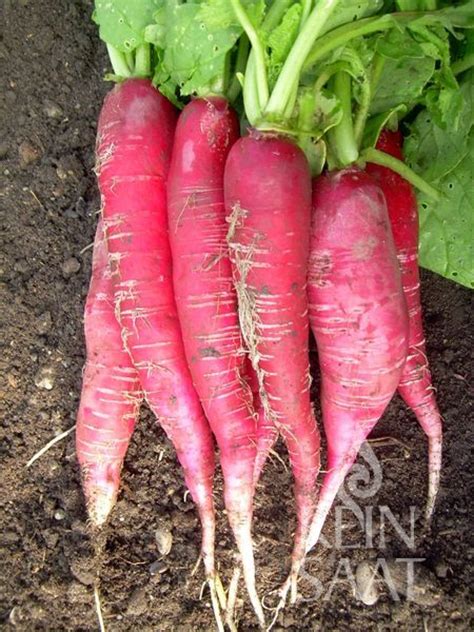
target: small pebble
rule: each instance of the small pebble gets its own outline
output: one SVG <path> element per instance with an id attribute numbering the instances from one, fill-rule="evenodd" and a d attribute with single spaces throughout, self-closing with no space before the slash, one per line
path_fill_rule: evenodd
<path id="1" fill-rule="evenodd" d="M 14 627 L 18 626 L 21 622 L 23 619 L 22 612 L 20 608 L 16 607 L 14 607 L 10 612 L 8 620 L 10 624 Z"/>
<path id="2" fill-rule="evenodd" d="M 63 111 L 59 105 L 54 102 L 47 99 L 44 104 L 43 112 L 50 118 L 55 118 L 57 119 L 63 116 Z"/>
<path id="3" fill-rule="evenodd" d="M 414 603 L 421 606 L 434 607 L 440 600 L 442 595 L 436 584 L 436 579 L 432 573 L 430 573 L 426 567 L 416 563 L 414 567 L 415 578 L 412 586 L 408 585 L 407 576 L 407 564 L 403 562 L 397 562 L 393 560 L 387 560 L 387 566 L 389 570 L 393 586 L 398 594 L 402 595 Z"/>
<path id="4" fill-rule="evenodd" d="M 37 388 L 48 390 L 52 390 L 54 386 L 55 382 L 55 378 L 54 371 L 53 367 L 46 366 L 41 368 L 38 372 L 35 377 L 34 382 Z"/>
<path id="5" fill-rule="evenodd" d="M 9 147 L 7 143 L 5 142 L 0 142 L 0 160 L 5 159 L 7 156 L 9 151 Z"/>
<path id="6" fill-rule="evenodd" d="M 435 571 L 436 576 L 441 579 L 445 579 L 448 575 L 449 570 L 450 570 L 448 565 L 442 560 L 439 560 L 435 565 L 434 569 Z"/>
<path id="7" fill-rule="evenodd" d="M 66 180 L 68 176 L 68 175 L 67 171 L 60 166 L 59 165 L 56 169 L 56 173 L 59 179 L 62 180 Z"/>
<path id="8" fill-rule="evenodd" d="M 29 268 L 28 262 L 24 259 L 20 259 L 20 260 L 15 261 L 14 268 L 15 271 L 21 274 L 25 274 L 28 272 Z"/>
<path id="9" fill-rule="evenodd" d="M 20 165 L 22 168 L 26 167 L 35 162 L 41 157 L 41 152 L 39 148 L 35 145 L 29 141 L 23 141 L 20 145 L 18 149 L 20 161 Z"/>
<path id="10" fill-rule="evenodd" d="M 52 318 L 50 312 L 46 311 L 39 316 L 36 320 L 35 327 L 36 325 L 36 330 L 40 335 L 44 335 L 51 329 L 52 323 Z"/>
<path id="11" fill-rule="evenodd" d="M 146 595 L 144 588 L 139 588 L 134 591 L 131 596 L 126 611 L 127 615 L 135 616 L 139 616 L 145 613 L 148 607 Z"/>
<path id="12" fill-rule="evenodd" d="M 55 520 L 60 521 L 62 521 L 65 517 L 66 515 L 64 510 L 62 509 L 58 509 L 54 514 L 54 516 Z"/>
<path id="13" fill-rule="evenodd" d="M 9 384 L 11 388 L 15 389 L 18 388 L 18 381 L 14 374 L 12 373 L 8 373 L 7 378 L 8 384 Z"/>
<path id="14" fill-rule="evenodd" d="M 81 264 L 75 257 L 71 257 L 64 261 L 61 268 L 63 273 L 64 277 L 68 278 L 80 271 Z"/>
<path id="15" fill-rule="evenodd" d="M 73 581 L 69 586 L 67 592 L 67 597 L 69 602 L 74 603 L 88 603 L 90 600 L 90 590 L 84 585 L 77 581 Z"/>
<path id="16" fill-rule="evenodd" d="M 78 218 L 78 214 L 75 210 L 74 208 L 69 208 L 64 212 L 64 216 L 68 219 L 76 219 Z"/>
<path id="17" fill-rule="evenodd" d="M 365 604 L 369 606 L 373 605 L 378 601 L 379 595 L 378 587 L 376 581 L 376 573 L 374 572 L 374 568 L 368 561 L 364 561 L 357 565 L 355 577 L 357 588 L 357 598 Z"/>
<path id="18" fill-rule="evenodd" d="M 96 579 L 96 575 L 92 566 L 92 561 L 85 559 L 79 559 L 70 560 L 69 566 L 71 573 L 80 583 L 86 586 L 90 586 L 94 585 Z"/>
<path id="19" fill-rule="evenodd" d="M 171 550 L 173 541 L 172 533 L 168 527 L 163 524 L 156 529 L 155 534 L 155 539 L 158 550 L 162 556 L 168 555 Z"/>
<path id="20" fill-rule="evenodd" d="M 51 549 L 54 549 L 59 539 L 59 535 L 55 530 L 51 529 L 52 530 L 45 530 L 42 532 L 42 536 L 45 542 L 47 547 Z"/>
<path id="21" fill-rule="evenodd" d="M 149 566 L 149 571 L 152 576 L 164 574 L 168 569 L 168 566 L 162 561 L 160 560 L 156 560 Z"/>

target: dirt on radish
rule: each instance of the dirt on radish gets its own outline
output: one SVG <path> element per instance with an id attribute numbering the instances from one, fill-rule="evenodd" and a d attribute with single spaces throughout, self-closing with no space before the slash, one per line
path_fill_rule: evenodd
<path id="1" fill-rule="evenodd" d="M 101 81 L 108 64 L 90 18 L 92 3 L 21 0 L 4 4 L 5 38 L 0 45 L 5 81 L 1 97 L 0 176 L 2 191 L 2 313 L 3 319 L 0 418 L 3 460 L 0 475 L 0 552 L 2 563 L 0 586 L 0 619 L 6 630 L 97 630 L 93 598 L 92 546 L 85 515 L 72 434 L 26 470 L 26 461 L 56 434 L 73 426 L 80 392 L 84 347 L 81 318 L 91 270 L 91 249 L 81 251 L 92 243 L 100 203 L 93 173 L 95 128 L 100 104 L 110 85 Z M 384 549 L 379 528 L 380 506 L 387 505 L 405 528 L 409 523 L 409 506 L 416 505 L 422 515 L 426 496 L 426 441 L 413 416 L 398 397 L 391 403 L 375 435 L 392 438 L 373 448 L 382 467 L 383 479 L 377 494 L 359 503 L 374 508 L 374 546 L 368 551 L 355 521 L 345 510 L 342 549 L 320 549 L 318 558 L 309 557 L 299 589 L 308 600 L 284 611 L 274 629 L 371 630 L 469 630 L 470 592 L 473 587 L 468 548 L 471 530 L 468 508 L 474 482 L 469 462 L 472 439 L 472 334 L 469 324 L 472 302 L 470 291 L 432 274 L 422 273 L 422 293 L 428 354 L 446 434 L 442 483 L 431 534 L 423 537 L 420 521 L 416 523 L 416 552 L 411 552 L 390 527 L 386 529 Z M 207 599 L 199 600 L 203 572 L 190 575 L 200 547 L 199 522 L 170 445 L 147 414 L 140 420 L 125 462 L 121 492 L 107 532 L 106 559 L 100 575 L 105 624 L 110 630 L 210 630 L 213 621 Z M 272 455 L 259 487 L 254 522 L 259 591 L 262 596 L 285 580 L 295 521 L 290 472 Z M 395 602 L 385 593 L 374 606 L 363 606 L 353 598 L 350 583 L 336 583 L 329 600 L 310 601 L 317 594 L 308 574 L 319 579 L 327 591 L 342 559 L 355 574 L 358 563 L 383 557 L 389 561 L 408 556 L 426 559 L 422 565 L 441 594 L 435 607 L 406 601 Z M 219 504 L 217 549 L 229 580 L 233 539 Z M 174 539 L 169 554 L 162 558 L 154 536 L 164 520 Z M 241 630 L 256 630 L 254 614 L 247 608 L 239 613 Z M 325 529 L 326 538 L 334 542 L 335 512 L 330 514 Z M 288 467 L 282 444 L 276 450 Z M 218 498 L 222 498 L 221 480 L 217 481 Z"/>

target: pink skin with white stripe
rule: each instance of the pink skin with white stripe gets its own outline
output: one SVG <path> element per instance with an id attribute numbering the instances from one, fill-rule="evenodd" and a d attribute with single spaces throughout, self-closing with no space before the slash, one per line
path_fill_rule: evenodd
<path id="1" fill-rule="evenodd" d="M 132 363 L 123 345 L 121 330 L 114 313 L 113 290 L 108 263 L 108 255 L 101 222 L 99 222 L 94 243 L 92 275 L 84 313 L 84 323 L 87 357 L 83 373 L 83 384 L 76 426 L 76 451 L 81 470 L 83 488 L 89 518 L 94 526 L 104 525 L 114 505 L 119 488 L 122 465 L 136 422 L 143 397 L 137 372 Z"/>
<path id="2" fill-rule="evenodd" d="M 386 200 L 401 272 L 403 289 L 407 303 L 409 315 L 409 350 L 406 364 L 398 387 L 398 391 L 406 403 L 413 411 L 418 421 L 428 438 L 429 457 L 429 479 L 427 504 L 425 514 L 428 521 L 433 511 L 440 480 L 442 445 L 442 422 L 431 380 L 422 321 L 418 259 L 418 207 L 416 197 L 412 186 L 398 174 L 387 168 L 377 165 L 368 163 L 365 170 L 377 181 L 383 192 Z M 377 148 L 403 161 L 401 133 L 383 130 L 377 144 Z"/>
<path id="3" fill-rule="evenodd" d="M 194 383 L 220 450 L 220 460 L 223 472 L 226 511 L 241 555 L 245 579 L 251 601 L 260 621 L 264 619 L 255 584 L 255 570 L 251 529 L 254 490 L 253 475 L 255 456 L 255 418 L 251 391 L 245 381 L 245 357 L 239 324 L 236 293 L 234 288 L 226 238 L 228 227 L 224 205 L 223 179 L 225 162 L 230 149 L 239 136 L 238 118 L 224 98 L 211 97 L 206 99 L 195 99 L 185 107 L 179 119 L 175 135 L 167 189 L 168 201 L 169 235 L 173 259 L 173 278 L 175 295 L 187 359 Z"/>
<path id="4" fill-rule="evenodd" d="M 407 355 L 408 341 L 408 316 L 395 249 L 383 193 L 368 174 L 356 168 L 348 168 L 341 171 L 327 173 L 315 180 L 313 187 L 313 212 L 308 285 L 311 327 L 317 343 L 321 377 L 321 399 L 324 427 L 327 440 L 327 472 L 324 477 L 307 545 L 308 551 L 315 545 L 337 493 L 356 458 L 360 447 L 384 412 L 399 383 Z"/>
<path id="5" fill-rule="evenodd" d="M 311 203 L 311 184 L 309 167 L 303 152 L 295 145 L 286 139 L 251 131 L 250 136 L 241 139 L 232 147 L 226 164 L 224 180 L 225 199 L 229 225 L 228 240 L 239 302 L 240 323 L 253 365 L 259 381 L 261 402 L 267 418 L 273 422 L 285 440 L 294 477 L 297 522 L 290 575 L 282 590 L 282 602 L 290 586 L 292 590 L 292 599 L 296 599 L 296 580 L 305 554 L 306 538 L 316 502 L 316 479 L 319 469 L 319 436 L 309 396 L 310 379 L 308 356 L 308 307 L 306 285 Z"/>
<path id="6" fill-rule="evenodd" d="M 249 358 L 247 358 L 245 369 L 246 380 L 252 391 L 253 397 L 253 405 L 257 418 L 256 455 L 254 467 L 254 485 L 257 485 L 267 458 L 271 450 L 278 438 L 278 431 L 274 423 L 265 415 L 265 411 L 260 396 L 260 388 L 257 375 L 251 363 Z"/>
<path id="7" fill-rule="evenodd" d="M 106 97 L 99 120 L 97 149 L 99 186 L 102 196 L 102 212 L 111 264 L 113 269 L 115 307 L 126 347 L 138 372 L 146 399 L 175 448 L 184 472 L 186 483 L 199 512 L 203 530 L 202 553 L 211 588 L 215 587 L 214 541 L 215 525 L 213 502 L 214 448 L 212 435 L 195 390 L 187 365 L 173 292 L 171 256 L 167 231 L 166 184 L 177 114 L 174 108 L 147 80 L 131 79 L 116 86 Z"/>

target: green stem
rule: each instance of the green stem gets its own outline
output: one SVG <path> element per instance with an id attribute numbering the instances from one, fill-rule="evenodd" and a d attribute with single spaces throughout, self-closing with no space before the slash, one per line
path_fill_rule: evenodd
<path id="1" fill-rule="evenodd" d="M 225 57 L 225 61 L 223 73 L 223 94 L 227 94 L 226 93 L 229 87 L 231 79 L 231 56 L 230 52 L 228 52 Z"/>
<path id="2" fill-rule="evenodd" d="M 200 96 L 206 97 L 215 96 L 223 96 L 225 93 L 225 72 L 220 74 L 211 82 L 209 84 Z"/>
<path id="3" fill-rule="evenodd" d="M 289 120 L 291 117 L 296 104 L 297 99 L 298 95 L 298 83 L 295 79 L 291 92 L 290 92 L 287 104 L 283 114 L 284 120 Z"/>
<path id="4" fill-rule="evenodd" d="M 433 11 L 437 9 L 437 0 L 425 0 L 425 9 L 429 11 Z"/>
<path id="5" fill-rule="evenodd" d="M 256 78 L 254 53 L 251 49 L 248 59 L 245 74 L 243 89 L 243 96 L 245 113 L 250 124 L 253 126 L 261 119 L 262 113 L 258 98 L 256 85 L 257 83 Z"/>
<path id="6" fill-rule="evenodd" d="M 316 101 L 317 97 L 312 89 L 310 88 L 303 91 L 299 100 L 298 125 L 298 130 L 297 141 L 299 146 L 304 152 L 310 165 L 312 177 L 319 175 L 322 172 L 326 158 L 325 145 L 324 141 L 313 142 L 313 123 L 316 106 Z"/>
<path id="7" fill-rule="evenodd" d="M 109 44 L 106 44 L 109 57 L 113 70 L 115 75 L 122 77 L 130 77 L 132 73 L 130 68 L 123 53 L 113 46 Z"/>
<path id="8" fill-rule="evenodd" d="M 150 45 L 146 43 L 137 47 L 135 54 L 135 64 L 134 75 L 141 77 L 149 77 L 151 73 Z"/>
<path id="9" fill-rule="evenodd" d="M 309 135 L 310 137 L 312 130 L 312 122 L 315 110 L 315 94 L 313 94 L 312 90 L 307 90 L 302 95 L 299 103 L 298 126 L 299 130 L 298 135 L 298 144 L 302 144 Z"/>
<path id="10" fill-rule="evenodd" d="M 255 66 L 254 51 L 250 50 L 247 66 L 245 73 L 244 94 L 244 105 L 248 120 L 253 126 L 262 116 L 262 109 L 256 101 L 255 95 L 250 93 L 256 90 L 255 86 L 257 82 L 255 75 Z M 286 11 L 293 0 L 275 0 L 271 6 L 262 24 L 262 29 L 269 32 L 277 26 L 281 21 Z"/>
<path id="11" fill-rule="evenodd" d="M 311 13 L 296 40 L 283 66 L 265 110 L 265 115 L 276 116 L 282 116 L 285 111 L 294 89 L 295 81 L 298 81 L 304 63 L 314 43 L 329 17 L 336 7 L 340 0 L 319 0 L 316 6 Z"/>
<path id="12" fill-rule="evenodd" d="M 131 52 L 128 52 L 124 53 L 125 59 L 127 64 L 130 69 L 132 75 L 134 75 L 135 65 L 135 60 L 133 52 L 129 51 Z"/>
<path id="13" fill-rule="evenodd" d="M 386 58 L 379 54 L 380 53 L 375 52 L 372 64 L 371 75 L 371 88 L 372 94 L 375 94 L 378 83 L 382 74 L 385 63 Z"/>
<path id="14" fill-rule="evenodd" d="M 456 61 L 451 65 L 451 69 L 454 75 L 457 75 L 468 70 L 474 66 L 474 53 L 471 53 Z"/>
<path id="15" fill-rule="evenodd" d="M 396 20 L 393 15 L 383 15 L 385 16 L 364 19 L 357 22 L 344 25 L 333 30 L 321 37 L 317 44 L 308 55 L 304 63 L 304 68 L 309 68 L 333 50 L 342 46 L 353 39 L 368 34 L 393 28 L 398 21 L 403 23 L 403 20 Z"/>
<path id="16" fill-rule="evenodd" d="M 251 43 L 254 52 L 255 60 L 256 86 L 259 104 L 263 110 L 268 100 L 269 95 L 265 61 L 265 54 L 263 46 L 252 23 L 249 19 L 240 1 L 241 0 L 230 0 L 232 6 L 235 14 Z"/>
<path id="17" fill-rule="evenodd" d="M 386 167 L 397 173 L 421 191 L 435 200 L 440 200 L 440 192 L 429 184 L 419 176 L 403 162 L 390 155 L 373 148 L 368 148 L 362 152 L 361 157 L 365 162 L 369 162 Z"/>
<path id="18" fill-rule="evenodd" d="M 262 28 L 267 31 L 270 31 L 276 27 L 281 21 L 284 15 L 289 7 L 293 2 L 293 0 L 274 0 L 266 15 L 262 25 Z"/>
<path id="19" fill-rule="evenodd" d="M 369 79 L 361 83 L 360 102 L 354 120 L 354 136 L 357 147 L 360 147 L 369 111 L 372 98 L 372 93 Z"/>
<path id="20" fill-rule="evenodd" d="M 352 105 L 351 84 L 352 80 L 350 76 L 347 72 L 341 71 L 335 74 L 333 81 L 333 88 L 334 92 L 340 101 L 342 110 L 342 117 L 340 122 L 331 130 L 331 134 L 333 147 L 338 160 L 342 166 L 346 166 L 356 161 L 359 155 L 358 148 L 354 132 L 352 117 Z"/>
<path id="21" fill-rule="evenodd" d="M 316 46 L 310 51 L 304 63 L 303 69 L 309 68 L 334 50 L 359 37 L 380 31 L 388 30 L 398 25 L 403 26 L 417 19 L 423 18 L 423 25 L 431 25 L 442 24 L 443 16 L 450 17 L 450 8 L 433 11 L 409 12 L 402 12 L 366 18 L 353 23 L 346 24 L 336 28 L 322 36 L 318 41 Z M 467 25 L 462 25 L 462 27 L 467 27 Z"/>
<path id="22" fill-rule="evenodd" d="M 303 27 L 311 11 L 312 5 L 312 0 L 302 0 L 302 11 L 300 25 L 300 32 Z"/>
<path id="23" fill-rule="evenodd" d="M 375 52 L 372 64 L 372 67 L 369 80 L 362 83 L 361 102 L 357 111 L 354 124 L 354 132 L 357 145 L 360 148 L 370 108 L 371 101 L 373 97 L 385 63 L 385 58 L 376 52 Z"/>
<path id="24" fill-rule="evenodd" d="M 236 100 L 240 93 L 242 87 L 240 82 L 237 77 L 237 73 L 244 74 L 249 52 L 249 48 L 250 44 L 247 36 L 244 34 L 240 37 L 232 80 L 227 92 L 227 99 L 232 103 Z"/>
<path id="25" fill-rule="evenodd" d="M 314 91 L 316 95 L 317 95 L 333 76 L 338 72 L 345 69 L 345 65 L 344 62 L 336 62 L 328 66 L 324 69 L 318 77 L 314 85 Z"/>

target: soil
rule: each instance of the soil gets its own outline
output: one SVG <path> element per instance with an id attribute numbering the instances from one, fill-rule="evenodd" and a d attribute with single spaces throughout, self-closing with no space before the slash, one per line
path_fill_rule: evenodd
<path id="1" fill-rule="evenodd" d="M 92 1 L 3 0 L 4 39 L 0 43 L 1 79 L 0 168 L 3 248 L 1 256 L 2 330 L 1 377 L 1 528 L 0 620 L 4 629 L 89 631 L 99 629 L 92 590 L 97 571 L 100 576 L 100 594 L 106 629 L 115 632 L 137 630 L 212 630 L 213 622 L 206 590 L 201 597 L 202 566 L 192 573 L 199 551 L 199 525 L 172 448 L 145 410 L 127 455 L 119 501 L 102 536 L 94 537 L 87 524 L 71 433 L 28 468 L 25 463 L 53 437 L 73 426 L 80 392 L 84 349 L 82 313 L 90 273 L 92 240 L 100 201 L 93 172 L 96 121 L 103 96 L 111 85 L 102 81 L 109 64 L 91 19 Z M 358 460 L 370 477 L 371 492 L 358 503 L 373 508 L 374 538 L 367 548 L 355 518 L 346 510 L 342 517 L 344 545 L 334 546 L 334 510 L 323 533 L 333 546 L 321 546 L 310 556 L 301 582 L 299 603 L 280 614 L 274 630 L 473 630 L 470 499 L 473 493 L 472 454 L 473 370 L 472 293 L 431 273 L 423 273 L 422 284 L 428 351 L 446 429 L 442 486 L 430 532 L 423 530 L 422 511 L 426 489 L 426 442 L 411 413 L 395 398 L 373 436 L 387 439 L 371 444 L 377 459 Z M 284 579 L 294 523 L 290 476 L 284 449 L 278 445 L 277 456 L 268 465 L 258 492 L 254 529 L 257 548 L 258 586 L 268 608 L 272 605 L 271 591 Z M 414 600 L 396 596 L 380 583 L 381 596 L 374 606 L 366 606 L 355 598 L 349 574 L 363 560 L 383 559 L 395 578 L 395 559 L 416 557 L 417 587 Z M 232 541 L 222 511 L 220 479 L 216 489 L 219 516 L 217 549 L 223 580 L 229 581 L 233 565 Z M 380 530 L 380 506 L 387 506 L 405 530 L 409 530 L 410 507 L 417 507 L 412 548 L 388 522 L 384 537 Z M 236 612 L 239 630 L 257 630 L 242 591 Z M 161 560 L 154 533 L 164 525 L 174 536 L 170 553 Z M 103 547 L 100 564 L 94 553 L 97 540 Z M 382 466 L 382 480 L 377 482 L 377 462 Z M 325 589 L 318 598 L 317 578 Z"/>

